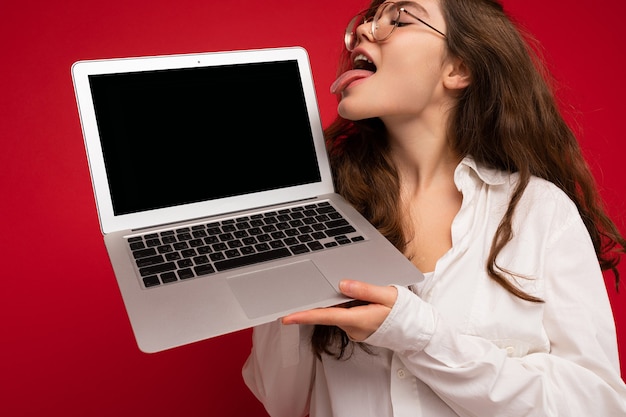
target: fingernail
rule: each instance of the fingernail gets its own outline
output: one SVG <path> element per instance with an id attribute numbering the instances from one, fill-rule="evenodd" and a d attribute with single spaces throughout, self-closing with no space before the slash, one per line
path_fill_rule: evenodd
<path id="1" fill-rule="evenodd" d="M 281 317 L 281 322 L 283 325 L 287 325 L 298 324 L 298 321 L 292 317 L 290 316 L 286 316 L 282 318 Z"/>

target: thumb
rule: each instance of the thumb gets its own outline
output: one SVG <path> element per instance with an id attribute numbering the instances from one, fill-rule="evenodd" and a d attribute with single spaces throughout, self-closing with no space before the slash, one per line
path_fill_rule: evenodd
<path id="1" fill-rule="evenodd" d="M 397 289 L 392 286 L 379 286 L 359 281 L 351 280 L 342 280 L 339 284 L 339 290 L 348 297 L 367 302 L 383 305 L 389 307 L 393 306 L 397 298 Z"/>

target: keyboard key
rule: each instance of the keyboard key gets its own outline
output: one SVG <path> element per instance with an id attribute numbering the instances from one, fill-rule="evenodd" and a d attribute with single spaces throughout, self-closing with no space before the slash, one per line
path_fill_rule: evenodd
<path id="1" fill-rule="evenodd" d="M 307 245 L 311 250 L 315 251 L 324 249 L 324 247 L 321 243 L 317 241 L 315 241 L 307 243 Z"/>
<path id="2" fill-rule="evenodd" d="M 299 235 L 297 238 L 300 242 L 305 243 L 313 241 L 313 239 L 310 235 L 306 234 L 302 235 Z"/>
<path id="3" fill-rule="evenodd" d="M 228 242 L 228 247 L 232 249 L 237 248 L 244 246 L 242 242 L 243 241 L 237 240 L 233 240 Z"/>
<path id="4" fill-rule="evenodd" d="M 273 249 L 283 247 L 285 246 L 285 243 L 284 242 L 280 240 L 275 240 L 277 241 L 273 241 L 269 242 L 269 244 Z"/>
<path id="5" fill-rule="evenodd" d="M 212 265 L 208 264 L 203 264 L 205 265 L 201 265 L 194 267 L 194 271 L 197 276 L 200 276 L 210 274 L 215 272 L 215 270 Z"/>
<path id="6" fill-rule="evenodd" d="M 313 228 L 307 225 L 303 226 L 298 228 L 298 229 L 301 234 L 306 234 L 311 233 L 313 232 Z"/>
<path id="7" fill-rule="evenodd" d="M 207 229 L 207 233 L 212 236 L 221 234 L 222 232 L 221 228 L 215 226 Z"/>
<path id="8" fill-rule="evenodd" d="M 178 275 L 181 280 L 189 279 L 195 277 L 195 275 L 193 271 L 189 268 L 185 268 L 187 269 L 182 269 L 177 272 Z"/>
<path id="9" fill-rule="evenodd" d="M 147 288 L 155 286 L 160 285 L 160 282 L 158 277 L 154 275 L 146 277 L 145 278 L 144 276 L 143 281 L 146 288 Z"/>
<path id="10" fill-rule="evenodd" d="M 219 240 L 223 242 L 235 239 L 234 235 L 231 233 L 224 233 L 220 235 L 219 236 Z"/>
<path id="11" fill-rule="evenodd" d="M 198 254 L 207 254 L 212 252 L 212 250 L 210 246 L 200 246 L 202 247 L 198 247 L 197 250 Z"/>
<path id="12" fill-rule="evenodd" d="M 292 220 L 288 223 L 293 227 L 296 228 L 304 225 L 304 222 L 302 220 L 298 219 L 294 220 Z"/>
<path id="13" fill-rule="evenodd" d="M 154 239 L 146 240 L 146 246 L 150 247 L 154 247 L 159 246 L 162 244 L 160 239 L 156 238 Z"/>
<path id="14" fill-rule="evenodd" d="M 217 261 L 225 259 L 225 257 L 223 253 L 221 252 L 217 252 L 209 255 L 209 258 L 213 261 Z"/>
<path id="15" fill-rule="evenodd" d="M 272 240 L 271 236 L 267 234 L 263 234 L 256 236 L 256 237 L 259 242 L 268 242 Z"/>
<path id="16" fill-rule="evenodd" d="M 260 243 L 255 245 L 254 247 L 256 250 L 260 252 L 264 251 L 268 251 L 270 248 L 269 244 L 264 242 L 265 243 Z"/>
<path id="17" fill-rule="evenodd" d="M 275 250 L 267 251 L 239 257 L 218 261 L 213 264 L 218 271 L 222 271 L 238 267 L 246 266 L 265 261 L 273 260 L 285 257 L 291 256 L 291 252 L 285 248 L 281 248 Z"/>
<path id="18" fill-rule="evenodd" d="M 181 251 L 181 254 L 184 258 L 188 258 L 192 257 L 197 256 L 197 253 L 195 249 L 191 248 L 192 249 L 188 249 Z"/>
<path id="19" fill-rule="evenodd" d="M 146 277 L 150 275 L 153 275 L 176 270 L 177 268 L 176 264 L 173 262 L 166 263 L 150 266 L 144 268 L 140 268 L 139 272 L 142 277 Z"/>
<path id="20" fill-rule="evenodd" d="M 187 258 L 188 259 L 182 259 L 177 262 L 178 269 L 179 268 L 185 268 L 193 266 L 193 262 L 192 260 Z"/>
<path id="21" fill-rule="evenodd" d="M 331 229 L 343 226 L 349 225 L 349 222 L 342 218 L 337 220 L 332 220 L 325 223 L 328 228 Z"/>
<path id="22" fill-rule="evenodd" d="M 290 246 L 289 248 L 293 253 L 295 255 L 310 252 L 309 248 L 306 245 L 302 244 L 297 244 L 299 245 Z"/>
<path id="23" fill-rule="evenodd" d="M 144 257 L 156 255 L 157 253 L 156 249 L 152 248 L 149 248 L 141 250 L 133 251 L 133 255 L 135 259 L 143 258 Z"/>
<path id="24" fill-rule="evenodd" d="M 341 245 L 345 245 L 353 242 L 345 236 L 338 236 L 337 238 L 336 236 L 336 241 Z"/>
<path id="25" fill-rule="evenodd" d="M 228 258 L 232 258 L 241 256 L 241 254 L 238 249 L 232 249 L 224 252 L 225 256 Z"/>
<path id="26" fill-rule="evenodd" d="M 168 235 L 170 236 L 163 236 L 161 239 L 162 243 L 165 244 L 169 244 L 177 242 L 177 238 L 173 235 Z"/>
<path id="27" fill-rule="evenodd" d="M 248 237 L 243 239 L 243 243 L 246 245 L 252 245 L 259 242 L 258 241 L 255 237 Z"/>
<path id="28" fill-rule="evenodd" d="M 202 255 L 194 258 L 193 259 L 195 265 L 200 265 L 210 263 L 209 259 L 206 255 Z"/>
<path id="29" fill-rule="evenodd" d="M 224 243 L 217 243 L 213 245 L 212 244 L 212 249 L 216 252 L 220 252 L 228 249 L 228 246 Z"/>
<path id="30" fill-rule="evenodd" d="M 143 241 L 138 241 L 140 242 L 131 242 L 130 245 L 131 250 L 136 251 L 134 250 L 144 249 L 145 247 L 145 245 Z"/>
<path id="31" fill-rule="evenodd" d="M 162 255 L 157 255 L 150 257 L 140 258 L 136 260 L 136 263 L 139 268 L 148 267 L 146 266 L 156 265 L 164 262 L 165 260 Z"/>
<path id="32" fill-rule="evenodd" d="M 167 272 L 160 275 L 161 279 L 161 280 L 164 284 L 167 283 L 174 282 L 178 280 L 177 275 L 173 272 Z"/>
<path id="33" fill-rule="evenodd" d="M 157 247 L 157 251 L 161 254 L 163 254 L 173 252 L 173 247 L 170 245 L 165 245 Z"/>
<path id="34" fill-rule="evenodd" d="M 333 237 L 346 234 L 355 232 L 356 231 L 352 226 L 348 225 L 348 226 L 339 227 L 334 229 L 326 230 L 325 232 L 328 237 Z"/>
<path id="35" fill-rule="evenodd" d="M 202 238 L 207 236 L 207 232 L 204 230 L 195 230 L 197 231 L 193 231 L 192 234 L 194 238 Z"/>
<path id="36" fill-rule="evenodd" d="M 336 211 L 333 206 L 327 206 L 325 207 L 320 207 L 317 209 L 319 214 L 325 214 L 337 212 Z"/>
<path id="37" fill-rule="evenodd" d="M 242 255 L 246 255 L 251 254 L 256 252 L 256 251 L 253 247 L 249 246 L 244 247 L 240 248 L 240 251 Z"/>
<path id="38" fill-rule="evenodd" d="M 181 253 L 175 252 L 171 252 L 173 253 L 169 253 L 165 254 L 165 259 L 168 261 L 174 261 L 179 260 L 182 258 L 180 254 Z"/>

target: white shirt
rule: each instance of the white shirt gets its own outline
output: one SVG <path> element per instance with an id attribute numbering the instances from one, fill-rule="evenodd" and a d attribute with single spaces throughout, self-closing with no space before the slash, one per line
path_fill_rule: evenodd
<path id="1" fill-rule="evenodd" d="M 338 360 L 325 356 L 318 361 L 310 349 L 311 326 L 284 326 L 278 322 L 256 327 L 253 332 L 253 349 L 243 369 L 244 381 L 273 417 L 346 417 L 549 416 L 626 416 L 626 383 L 621 379 L 614 322 L 603 278 L 589 235 L 573 202 L 553 184 L 537 178 L 532 178 L 516 211 L 514 222 L 514 238 L 498 256 L 498 265 L 526 277 L 514 279 L 521 289 L 544 300 L 544 304 L 528 303 L 513 296 L 487 276 L 485 265 L 495 231 L 507 207 L 518 175 L 478 167 L 471 158 L 465 158 L 455 170 L 455 183 L 463 195 L 462 207 L 452 223 L 452 248 L 437 262 L 435 270 L 411 289 L 398 286 L 398 298 L 385 322 L 365 342 L 373 347 L 374 355 L 357 348 L 348 360 Z"/>

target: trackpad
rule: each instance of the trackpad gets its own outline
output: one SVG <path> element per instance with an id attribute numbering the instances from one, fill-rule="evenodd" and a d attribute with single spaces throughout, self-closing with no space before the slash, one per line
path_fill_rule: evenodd
<path id="1" fill-rule="evenodd" d="M 228 278 L 229 285 L 248 317 L 254 318 L 305 306 L 331 298 L 336 297 L 338 293 L 325 278 L 312 261 L 308 260 L 287 265 L 239 275 Z"/>

